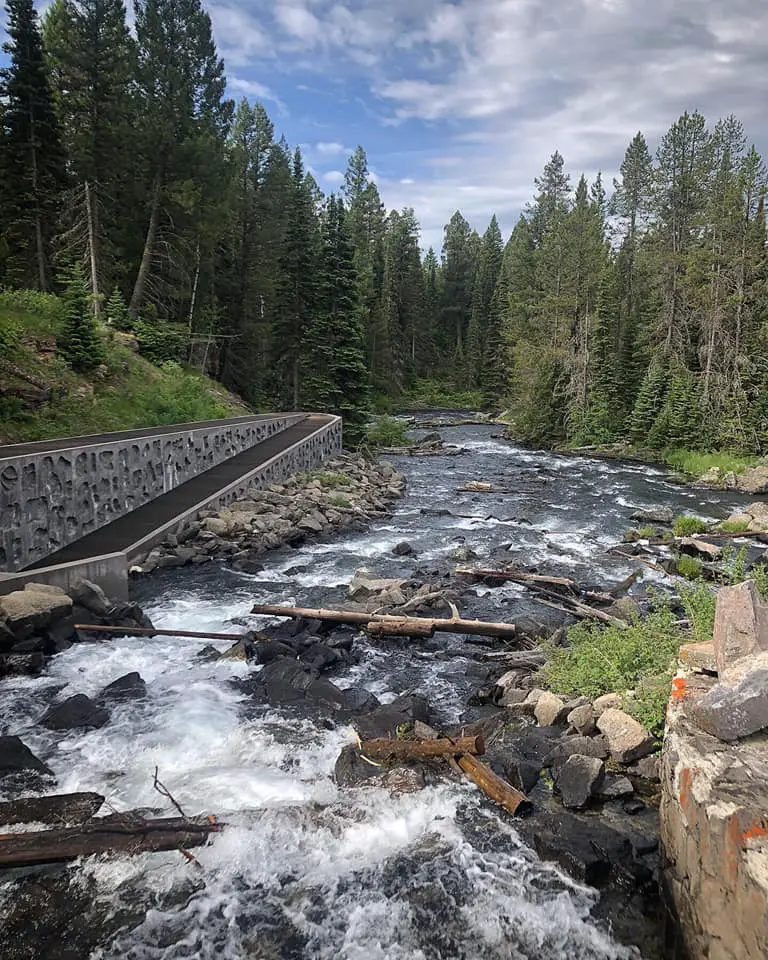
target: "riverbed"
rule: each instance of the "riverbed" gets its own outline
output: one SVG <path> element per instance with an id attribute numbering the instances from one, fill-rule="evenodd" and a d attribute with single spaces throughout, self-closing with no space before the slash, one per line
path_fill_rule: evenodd
<path id="1" fill-rule="evenodd" d="M 351 727 L 267 707 L 232 682 L 254 669 L 237 662 L 203 662 L 194 656 L 204 643 L 160 638 L 77 645 L 54 659 L 44 677 L 0 683 L 2 732 L 17 734 L 58 776 L 57 792 L 95 790 L 107 796 L 114 810 L 163 807 L 153 783 L 154 769 L 188 815 L 215 814 L 230 826 L 197 853 L 198 870 L 176 853 L 90 861 L 69 875 L 104 934 L 89 956 L 148 960 L 268 958 L 334 960 L 524 960 L 621 960 L 645 955 L 623 935 L 621 944 L 598 905 L 599 895 L 540 860 L 519 836 L 513 820 L 484 803 L 472 787 L 445 781 L 418 793 L 397 795 L 375 788 L 340 792 L 331 777 L 340 749 L 355 738 Z M 137 583 L 136 596 L 158 627 L 214 631 L 265 628 L 269 622 L 249 615 L 254 602 L 328 606 L 343 602 L 354 571 L 363 566 L 382 576 L 435 578 L 454 569 L 457 548 L 470 548 L 483 566 L 512 562 L 603 587 L 623 581 L 637 566 L 608 552 L 631 526 L 633 511 L 663 506 L 717 520 L 726 517 L 745 498 L 680 486 L 655 467 L 526 451 L 495 436 L 498 427 L 444 428 L 443 440 L 467 449 L 462 456 L 392 460 L 408 478 L 408 490 L 389 518 L 332 541 L 272 552 L 262 573 L 246 576 L 217 564 L 166 572 Z M 455 722 L 467 712 L 467 699 L 485 674 L 475 648 L 447 636 L 438 651 L 356 639 L 358 661 L 331 676 L 339 686 L 363 685 L 384 703 L 414 689 L 428 697 L 441 724 Z M 131 670 L 139 672 L 148 685 L 148 698 L 115 707 L 110 723 L 96 731 L 58 734 L 34 725 L 53 697 L 95 693 Z M 533 605 L 517 584 L 478 590 L 461 614 L 521 623 L 546 631 L 552 611 Z M 459 488 L 478 479 L 516 491 L 502 494 L 459 493 Z M 414 548 L 412 556 L 394 556 L 392 549 L 405 540 Z M 73 956 L 51 948 L 39 956 Z M 0 886 L 0 904 L 14 892 Z M 640 590 L 659 575 L 649 570 Z"/>

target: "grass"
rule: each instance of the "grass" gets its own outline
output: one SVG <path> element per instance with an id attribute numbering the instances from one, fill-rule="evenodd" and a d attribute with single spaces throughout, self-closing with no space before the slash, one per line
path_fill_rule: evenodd
<path id="1" fill-rule="evenodd" d="M 656 538 L 658 533 L 657 529 L 651 526 L 643 526 L 636 531 L 637 535 L 640 539 L 646 539 L 650 540 Z"/>
<path id="2" fill-rule="evenodd" d="M 330 500 L 331 506 L 338 508 L 347 509 L 351 508 L 352 505 L 350 500 L 345 496 L 341 494 L 335 494 Z"/>
<path id="3" fill-rule="evenodd" d="M 716 467 L 723 475 L 731 472 L 738 474 L 743 473 L 758 462 L 758 458 L 741 456 L 726 451 L 705 453 L 681 449 L 666 451 L 664 456 L 666 461 L 684 475 L 698 479 L 711 469 Z"/>
<path id="4" fill-rule="evenodd" d="M 104 368 L 88 377 L 77 375 L 60 356 L 41 352 L 41 346 L 60 333 L 59 300 L 55 297 L 28 291 L 0 295 L 0 388 L 5 395 L 0 400 L 0 431 L 2 442 L 13 443 L 218 418 L 248 413 L 248 408 L 222 387 L 197 372 L 188 370 L 172 362 L 155 366 L 123 344 L 109 331 L 103 331 L 106 360 Z M 48 402 L 30 402 L 26 397 L 45 388 L 52 390 Z"/>
<path id="5" fill-rule="evenodd" d="M 383 415 L 376 422 L 367 428 L 365 440 L 370 447 L 388 447 L 409 446 L 411 442 L 407 436 L 408 428 L 407 424 L 388 415 Z"/>
<path id="6" fill-rule="evenodd" d="M 750 519 L 745 517 L 744 519 L 734 520 L 725 520 L 720 523 L 718 527 L 719 530 L 724 533 L 746 533 L 749 529 L 750 523 Z"/>
<path id="7" fill-rule="evenodd" d="M 349 477 L 341 473 L 317 471 L 311 471 L 301 475 L 298 479 L 304 482 L 318 481 L 323 488 L 331 488 L 346 487 L 351 485 L 351 481 Z"/>
<path id="8" fill-rule="evenodd" d="M 679 576 L 691 581 L 699 580 L 703 579 L 703 573 L 704 569 L 701 561 L 696 558 L 683 554 L 676 559 L 676 569 Z"/>
<path id="9" fill-rule="evenodd" d="M 709 524 L 702 518 L 690 515 L 680 515 L 675 519 L 673 529 L 675 537 L 687 537 L 696 534 L 702 534 L 708 532 L 709 528 Z"/>

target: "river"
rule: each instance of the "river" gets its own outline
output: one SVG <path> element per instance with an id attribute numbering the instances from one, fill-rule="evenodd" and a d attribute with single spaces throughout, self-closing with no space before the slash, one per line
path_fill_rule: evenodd
<path id="1" fill-rule="evenodd" d="M 265 958 L 333 960 L 599 960 L 641 957 L 639 950 L 615 941 L 607 924 L 592 917 L 599 896 L 538 859 L 517 835 L 513 820 L 482 803 L 473 787 L 446 782 L 414 794 L 394 795 L 378 789 L 338 792 L 330 776 L 340 748 L 353 739 L 351 728 L 264 707 L 227 681 L 249 673 L 244 662 L 200 662 L 193 655 L 204 643 L 159 638 L 76 645 L 53 660 L 45 676 L 0 683 L 3 732 L 18 734 L 58 776 L 58 791 L 101 791 L 117 811 L 163 804 L 152 786 L 154 768 L 188 814 L 215 814 L 231 825 L 196 855 L 204 870 L 194 870 L 177 853 L 87 862 L 75 882 L 88 891 L 85 922 L 103 923 L 106 940 L 91 957 L 153 960 L 184 958 Z M 248 614 L 254 601 L 329 606 L 342 600 L 356 568 L 364 566 L 384 576 L 437 575 L 453 568 L 452 554 L 460 544 L 471 547 L 488 566 L 504 559 L 604 586 L 624 579 L 635 565 L 605 553 L 630 526 L 633 510 L 663 505 L 721 520 L 741 498 L 677 486 L 654 467 L 526 451 L 492 436 L 498 427 L 444 428 L 444 440 L 467 447 L 466 455 L 450 458 L 399 458 L 394 464 L 408 476 L 408 492 L 389 519 L 331 542 L 278 551 L 269 556 L 264 573 L 248 576 L 214 565 L 167 572 L 138 583 L 137 596 L 158 627 L 218 631 L 264 624 Z M 413 688 L 426 695 L 444 723 L 463 715 L 467 695 L 480 684 L 484 669 L 459 639 L 442 638 L 440 654 L 357 639 L 360 661 L 331 678 L 340 685 L 362 684 L 384 701 Z M 48 732 L 34 724 L 54 695 L 95 694 L 108 682 L 135 670 L 147 681 L 149 697 L 114 708 L 110 724 L 85 734 Z M 548 610 L 531 605 L 518 585 L 482 589 L 462 613 L 512 621 L 530 618 L 546 623 Z M 456 492 L 469 480 L 484 480 L 534 492 L 495 496 Z M 415 556 L 395 557 L 391 548 L 407 539 Z M 447 509 L 479 520 L 436 514 Z"/>

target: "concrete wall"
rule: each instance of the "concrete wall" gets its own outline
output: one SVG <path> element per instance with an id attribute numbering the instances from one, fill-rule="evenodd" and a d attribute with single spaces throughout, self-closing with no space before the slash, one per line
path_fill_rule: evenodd
<path id="1" fill-rule="evenodd" d="M 17 571 L 41 560 L 62 547 L 167 492 L 191 478 L 262 441 L 294 423 L 301 415 L 289 415 L 258 417 L 158 429 L 155 435 L 137 437 L 129 432 L 102 438 L 73 438 L 50 450 L 50 444 L 24 445 L 22 454 L 0 459 L 0 571 Z"/>

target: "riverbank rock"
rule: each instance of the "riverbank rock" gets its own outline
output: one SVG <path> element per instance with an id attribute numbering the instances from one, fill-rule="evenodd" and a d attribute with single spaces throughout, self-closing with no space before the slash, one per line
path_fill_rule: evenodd
<path id="1" fill-rule="evenodd" d="M 719 739 L 728 742 L 745 738 L 768 728 L 768 653 L 762 653 L 751 657 L 741 659 L 737 665 L 730 667 L 725 676 L 704 695 L 696 698 L 687 705 L 690 715 L 702 730 Z"/>
<path id="2" fill-rule="evenodd" d="M 398 728 L 411 725 L 418 721 L 426 724 L 430 724 L 430 709 L 428 701 L 422 696 L 415 694 L 409 694 L 398 697 L 390 703 L 381 705 L 372 711 L 359 716 L 355 721 L 355 727 L 362 740 L 397 737 Z"/>
<path id="3" fill-rule="evenodd" d="M 631 519 L 644 523 L 657 523 L 667 525 L 671 525 L 674 521 L 674 511 L 668 507 L 654 507 L 656 508 L 638 509 L 631 515 Z"/>
<path id="4" fill-rule="evenodd" d="M 718 674 L 722 677 L 742 659 L 768 651 L 768 604 L 762 604 L 754 581 L 748 581 L 734 586 L 721 588 L 718 593 L 713 636 L 713 645 Z"/>
<path id="5" fill-rule="evenodd" d="M 606 737 L 611 756 L 615 760 L 620 763 L 630 763 L 652 753 L 656 748 L 656 742 L 639 722 L 622 711 L 614 708 L 607 710 L 600 715 L 597 721 L 597 727 Z"/>
<path id="6" fill-rule="evenodd" d="M 13 637 L 15 643 L 20 643 L 35 635 L 40 635 L 47 629 L 70 614 L 73 605 L 72 600 L 64 591 L 41 584 L 27 584 L 23 590 L 15 591 L 0 598 L 0 619 L 4 620 L 7 629 Z"/>
<path id="7" fill-rule="evenodd" d="M 595 793 L 603 779 L 605 772 L 605 767 L 603 761 L 597 758 L 574 754 L 567 759 L 558 772 L 555 781 L 556 786 L 561 796 L 563 804 L 566 808 L 579 808 L 584 807 Z"/>
<path id="8" fill-rule="evenodd" d="M 37 758 L 18 736 L 0 736 L 0 779 L 10 775 L 26 772 L 41 774 L 47 776 L 53 776 L 53 773 L 47 765 Z"/>
<path id="9" fill-rule="evenodd" d="M 146 683 L 138 672 L 132 672 L 117 679 L 105 687 L 99 695 L 99 699 L 115 700 L 120 701 L 146 698 L 147 693 Z"/>
<path id="10" fill-rule="evenodd" d="M 539 696 L 534 709 L 534 714 L 539 725 L 543 727 L 548 727 L 566 723 L 569 712 L 565 702 L 560 698 L 549 691 L 545 691 Z"/>

